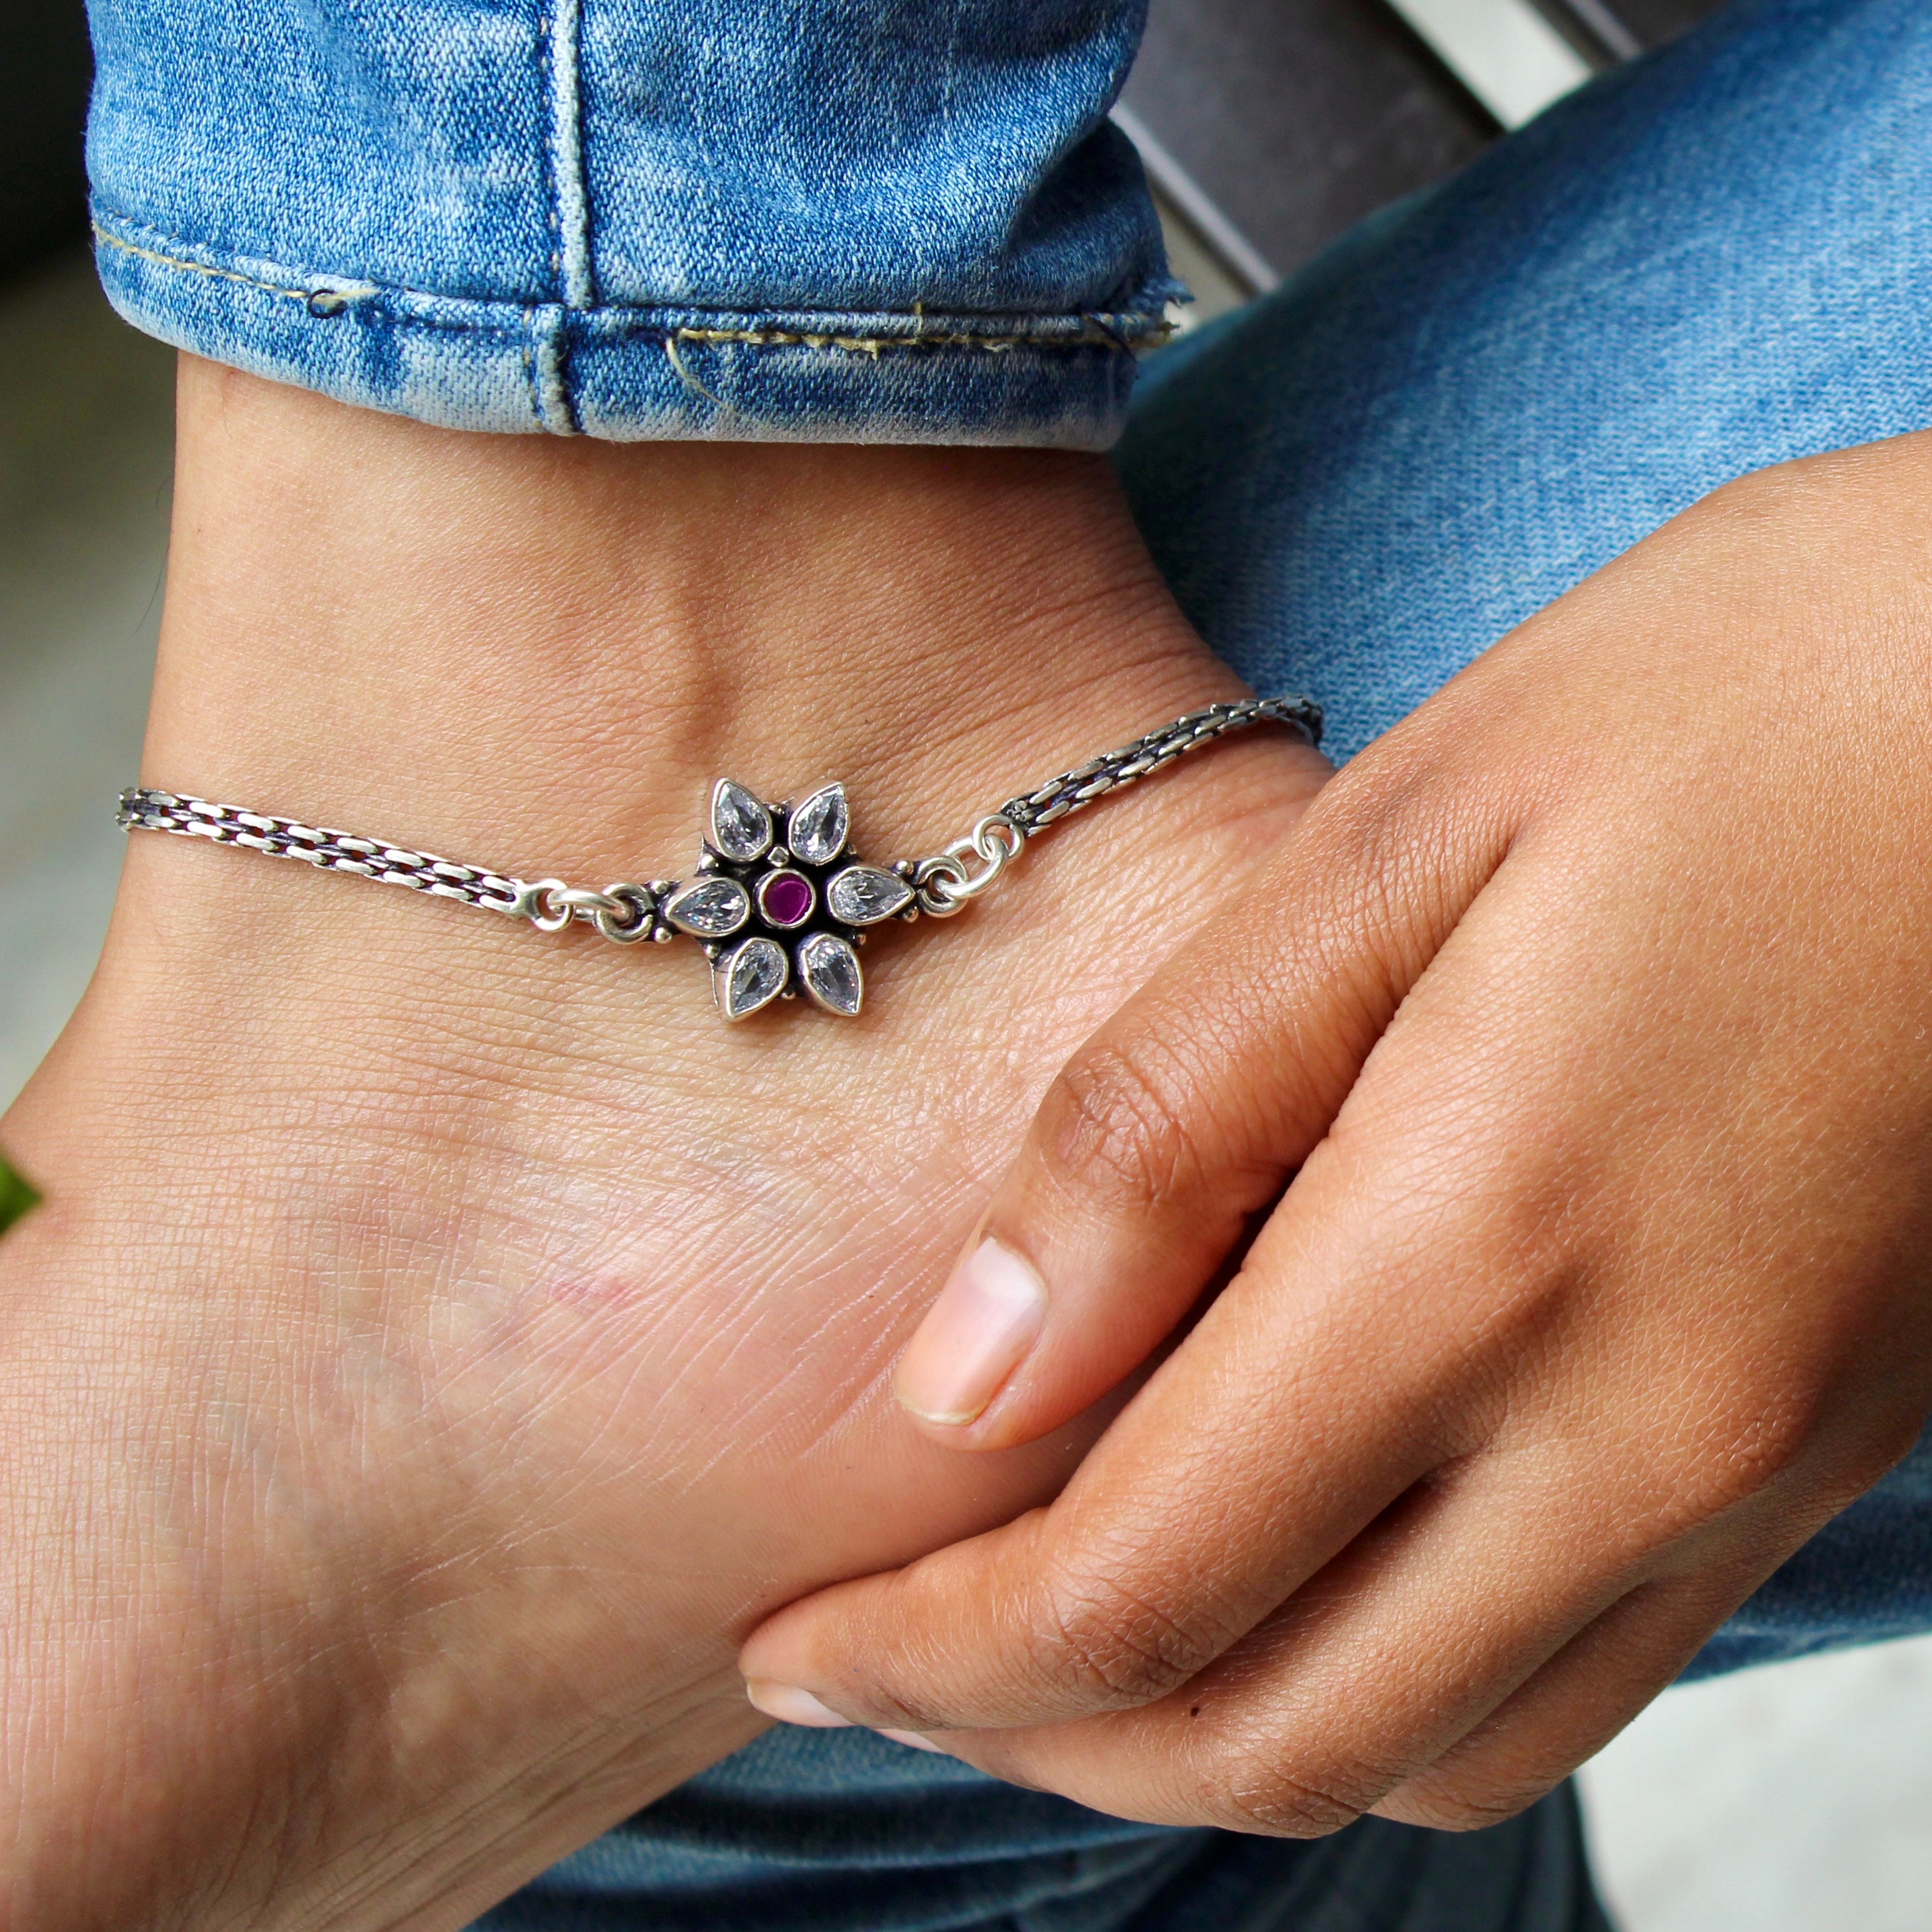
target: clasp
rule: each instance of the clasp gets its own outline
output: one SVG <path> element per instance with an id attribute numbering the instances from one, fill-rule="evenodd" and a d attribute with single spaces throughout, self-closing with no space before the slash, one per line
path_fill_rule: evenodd
<path id="1" fill-rule="evenodd" d="M 964 910 L 970 901 L 988 889 L 1024 848 L 1027 836 L 1007 818 L 996 813 L 980 819 L 968 836 L 953 842 L 942 852 L 919 861 L 913 868 L 912 878 L 920 908 L 930 916 L 945 919 Z M 971 869 L 975 860 L 980 869 Z"/>

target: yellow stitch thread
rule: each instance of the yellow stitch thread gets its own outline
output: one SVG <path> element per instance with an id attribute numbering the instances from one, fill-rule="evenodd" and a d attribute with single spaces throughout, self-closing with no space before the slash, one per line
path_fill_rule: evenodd
<path id="1" fill-rule="evenodd" d="M 103 229 L 97 221 L 90 224 L 94 236 L 103 244 L 170 268 L 222 280 L 308 305 L 321 296 L 335 304 L 329 314 L 346 304 L 354 295 L 373 292 L 373 288 L 309 290 L 273 284 L 236 272 L 197 262 L 138 246 Z"/>
<path id="2" fill-rule="evenodd" d="M 94 223 L 92 231 L 98 240 L 106 245 L 161 266 L 227 280 L 278 296 L 306 303 L 310 291 L 273 284 L 236 272 L 174 257 L 137 246 L 111 234 Z"/>
<path id="3" fill-rule="evenodd" d="M 665 339 L 669 358 L 687 385 L 717 402 L 682 362 L 674 345 L 679 340 L 740 344 L 749 346 L 807 346 L 879 357 L 886 350 L 942 347 L 967 348 L 994 354 L 1025 345 L 1048 348 L 1102 340 L 1124 350 L 1131 347 L 1126 338 L 1109 326 L 1110 318 L 1090 313 L 1080 318 L 1090 332 L 1072 338 L 1013 333 L 994 334 L 962 331 L 928 334 L 923 301 L 912 304 L 913 334 L 854 336 L 778 330 L 681 327 Z M 219 279 L 305 304 L 318 295 L 345 302 L 381 292 L 376 284 L 315 290 L 286 286 L 141 247 L 109 232 L 96 222 L 91 224 L 95 237 L 104 244 L 160 266 Z M 463 329 L 476 325 L 404 316 L 395 319 L 413 326 Z M 1174 324 L 1164 321 L 1145 331 L 1142 339 L 1151 343 L 1165 341 L 1174 333 Z M 506 336 L 515 332 L 493 327 L 486 332 Z"/>
<path id="4" fill-rule="evenodd" d="M 962 332 L 901 336 L 847 336 L 770 329 L 728 329 L 682 326 L 666 340 L 761 346 L 802 346 L 868 355 L 876 358 L 886 350 L 958 347 L 998 354 L 1019 346 L 1055 347 L 1063 346 L 1064 339 L 1018 334 L 994 335 Z M 1124 346 L 1120 338 L 1095 321 L 1098 338 L 1115 346 Z M 1149 334 L 1152 339 L 1164 339 L 1171 330 L 1165 325 Z M 1084 334 L 1076 341 L 1091 345 L 1096 336 Z"/>
<path id="5" fill-rule="evenodd" d="M 705 398 L 722 410 L 727 406 L 720 398 L 712 393 L 688 368 L 677 350 L 678 336 L 668 336 L 664 342 L 668 359 L 682 382 L 686 388 Z M 690 332 L 680 331 L 680 336 Z"/>

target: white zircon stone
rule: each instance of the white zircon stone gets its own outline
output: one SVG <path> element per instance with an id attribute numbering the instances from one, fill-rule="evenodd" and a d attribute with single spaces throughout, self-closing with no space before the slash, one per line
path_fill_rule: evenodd
<path id="1" fill-rule="evenodd" d="M 711 809 L 711 842 L 724 856 L 742 862 L 754 860 L 763 855 L 773 842 L 772 818 L 763 803 L 746 788 L 728 779 L 719 779 L 714 787 Z"/>
<path id="2" fill-rule="evenodd" d="M 904 911 L 912 902 L 914 893 L 910 885 L 901 874 L 869 866 L 852 866 L 835 874 L 826 888 L 826 902 L 833 917 L 846 924 L 860 927 L 876 923 Z"/>
<path id="3" fill-rule="evenodd" d="M 842 784 L 833 783 L 819 789 L 792 811 L 788 821 L 788 843 L 794 858 L 814 866 L 830 864 L 843 851 L 849 832 L 849 808 Z"/>
<path id="4" fill-rule="evenodd" d="M 722 938 L 736 931 L 745 924 L 751 914 L 751 898 L 745 886 L 734 878 L 716 876 L 698 879 L 680 888 L 664 902 L 662 910 L 664 918 L 679 929 L 701 938 Z"/>
<path id="5" fill-rule="evenodd" d="M 790 976 L 790 964 L 782 948 L 771 939 L 759 935 L 745 940 L 722 960 L 717 968 L 716 984 L 718 1004 L 727 1021 L 740 1020 L 770 1004 L 783 992 Z"/>
<path id="6" fill-rule="evenodd" d="M 808 937 L 796 949 L 800 974 L 809 997 L 824 1010 L 842 1016 L 856 1016 L 860 1010 L 863 990 L 862 972 L 857 956 L 849 943 L 835 934 L 820 933 Z"/>

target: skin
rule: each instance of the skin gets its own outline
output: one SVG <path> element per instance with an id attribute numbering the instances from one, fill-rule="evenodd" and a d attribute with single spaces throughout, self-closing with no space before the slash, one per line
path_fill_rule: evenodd
<path id="1" fill-rule="evenodd" d="M 1037 1273 L 1048 1300 L 1037 1342 L 973 1418 L 925 1430 L 960 1448 L 1005 1454 L 1071 1416 L 1174 1325 L 1234 1258 L 1234 1276 L 1048 1507 L 896 1572 L 830 1590 L 768 1622 L 741 1659 L 748 1678 L 811 1694 L 846 1720 L 928 1731 L 970 1762 L 1132 1817 L 1300 1837 L 1369 1812 L 1438 1827 L 1474 1827 L 1520 1810 L 1625 1724 L 1777 1564 L 1907 1450 L 1932 1407 L 1932 436 L 1916 436 L 1779 468 L 1722 489 L 1526 625 L 1343 771 L 1228 916 L 1172 958 L 1058 1076 L 982 1228 Z"/>
<path id="2" fill-rule="evenodd" d="M 926 1440 L 891 1401 L 888 1372 L 1059 1065 L 1286 835 L 1327 769 L 1286 736 L 1256 734 L 1099 808 L 1028 854 L 999 891 L 951 923 L 892 928 L 867 950 L 868 1010 L 850 1024 L 791 1004 L 728 1030 L 692 948 L 621 948 L 187 839 L 134 837 L 106 955 L 80 1012 L 0 1130 L 0 1143 L 47 1198 L 0 1244 L 0 1494 L 5 1496 L 0 1926 L 26 1928 L 456 1928 L 548 1863 L 756 1734 L 734 1658 L 760 1617 L 825 1582 L 896 1565 L 1050 1498 L 1105 1412 L 980 1458 Z M 932 850 L 1016 787 L 1239 688 L 1167 601 L 1100 460 L 1031 453 L 637 446 L 464 436 L 368 414 L 192 362 L 184 365 L 174 548 L 144 782 L 586 884 L 689 870 L 712 780 L 728 774 L 778 796 L 842 777 L 868 857 Z"/>

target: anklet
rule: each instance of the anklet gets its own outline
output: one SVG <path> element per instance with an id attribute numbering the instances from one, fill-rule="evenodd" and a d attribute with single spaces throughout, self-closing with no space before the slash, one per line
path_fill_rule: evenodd
<path id="1" fill-rule="evenodd" d="M 1318 744 L 1322 712 L 1311 700 L 1293 698 L 1218 704 L 1055 778 L 976 820 L 970 833 L 931 856 L 882 868 L 865 864 L 849 846 L 850 812 L 842 784 L 826 784 L 798 803 L 768 803 L 729 778 L 714 785 L 704 849 L 691 879 L 615 884 L 596 892 L 550 878 L 530 882 L 362 837 L 147 788 L 123 793 L 117 820 L 122 827 L 196 836 L 356 874 L 500 912 L 554 932 L 579 920 L 617 944 L 668 941 L 680 932 L 699 940 L 712 963 L 714 996 L 725 1019 L 740 1020 L 801 988 L 820 1008 L 843 1017 L 858 1015 L 864 982 L 857 952 L 869 928 L 890 920 L 953 916 L 995 883 L 1031 838 L 1068 815 L 1232 732 L 1267 723 L 1285 726 Z"/>

